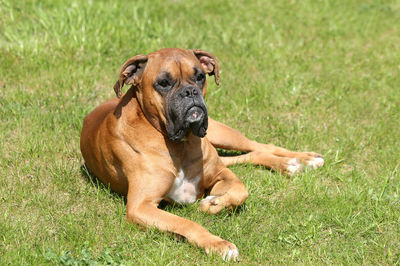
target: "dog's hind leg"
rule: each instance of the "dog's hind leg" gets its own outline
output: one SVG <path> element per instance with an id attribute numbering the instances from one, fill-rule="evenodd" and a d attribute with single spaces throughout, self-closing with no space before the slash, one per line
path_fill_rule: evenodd
<path id="1" fill-rule="evenodd" d="M 324 160 L 320 154 L 312 152 L 295 152 L 270 144 L 265 144 L 250 140 L 238 131 L 210 118 L 209 119 L 209 125 L 207 133 L 207 137 L 214 147 L 229 150 L 234 150 L 246 152 L 250 152 L 249 154 L 237 156 L 239 158 L 231 157 L 221 157 L 222 161 L 227 165 L 238 163 L 247 163 L 260 164 L 273 169 L 279 169 L 284 171 L 286 170 L 276 166 L 288 163 L 288 159 L 295 158 L 307 166 L 315 168 L 322 166 L 324 164 Z M 266 153 L 261 156 L 260 153 Z M 280 159 L 281 156 L 285 159 Z M 265 161 L 262 161 L 264 157 Z"/>
<path id="2" fill-rule="evenodd" d="M 261 165 L 273 170 L 280 172 L 285 174 L 292 175 L 296 174 L 302 171 L 302 166 L 300 162 L 297 158 L 292 158 L 279 156 L 266 152 L 253 151 L 248 153 L 236 156 L 221 156 L 220 158 L 226 167 L 227 166 L 235 164 L 249 163 L 257 165 Z"/>

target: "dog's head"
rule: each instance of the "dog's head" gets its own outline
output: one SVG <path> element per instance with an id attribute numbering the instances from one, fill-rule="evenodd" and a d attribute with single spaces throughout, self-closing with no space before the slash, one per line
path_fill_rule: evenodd
<path id="1" fill-rule="evenodd" d="M 121 90 L 124 84 L 131 84 L 136 91 L 136 96 L 143 112 L 152 125 L 158 129 L 167 133 L 170 139 L 175 141 L 179 141 L 183 139 L 187 133 L 191 131 L 195 135 L 201 137 L 205 137 L 208 124 L 208 118 L 206 105 L 204 99 L 206 92 L 206 74 L 215 76 L 215 83 L 219 84 L 219 68 L 217 60 L 213 54 L 200 50 L 185 50 L 173 48 L 167 48 L 152 53 L 148 55 L 138 55 L 131 58 L 122 66 L 117 83 L 115 84 L 114 89 L 118 98 L 122 94 Z"/>

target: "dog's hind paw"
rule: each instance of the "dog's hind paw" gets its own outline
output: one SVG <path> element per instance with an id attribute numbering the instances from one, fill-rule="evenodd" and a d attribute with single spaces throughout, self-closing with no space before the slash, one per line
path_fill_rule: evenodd
<path id="1" fill-rule="evenodd" d="M 316 169 L 323 166 L 324 164 L 324 160 L 321 154 L 320 154 L 313 152 L 297 152 L 295 158 L 297 158 L 301 163 L 305 165 L 306 168 L 309 168 Z"/>
<path id="2" fill-rule="evenodd" d="M 311 168 L 315 169 L 324 165 L 324 160 L 321 155 L 321 157 L 315 157 L 306 161 L 306 165 L 310 168 Z"/>
<path id="3" fill-rule="evenodd" d="M 297 158 L 292 158 L 294 159 L 290 159 L 287 163 L 286 161 L 286 168 L 285 172 L 289 175 L 294 175 L 302 171 L 302 166 L 300 162 Z"/>

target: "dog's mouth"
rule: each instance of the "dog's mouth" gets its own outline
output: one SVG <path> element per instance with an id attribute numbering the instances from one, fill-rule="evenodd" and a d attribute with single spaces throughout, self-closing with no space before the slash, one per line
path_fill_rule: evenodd
<path id="1" fill-rule="evenodd" d="M 189 122 L 189 127 L 194 135 L 198 136 L 199 137 L 204 137 L 206 134 L 206 132 L 208 124 L 208 118 L 206 113 L 202 108 L 197 106 L 194 106 L 188 110 L 185 121 Z M 207 119 L 206 124 L 205 123 L 205 119 L 206 121 Z"/>
<path id="2" fill-rule="evenodd" d="M 181 141 L 187 134 L 190 130 L 195 136 L 202 137 L 206 136 L 206 132 L 208 125 L 208 119 L 207 110 L 205 106 L 205 107 L 194 105 L 189 107 L 181 119 L 176 119 L 174 126 L 174 131 L 170 132 L 170 139 L 174 141 Z"/>
<path id="3" fill-rule="evenodd" d="M 189 108 L 187 112 L 186 111 L 185 120 L 187 121 L 191 124 L 196 123 L 202 120 L 204 116 L 204 112 L 201 107 L 196 106 L 192 106 L 194 107 Z"/>

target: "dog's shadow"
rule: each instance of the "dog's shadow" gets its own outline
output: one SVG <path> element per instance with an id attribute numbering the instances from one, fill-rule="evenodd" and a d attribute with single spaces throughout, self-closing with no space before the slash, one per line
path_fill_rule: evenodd
<path id="1" fill-rule="evenodd" d="M 218 155 L 222 157 L 231 157 L 245 154 L 248 152 L 244 152 L 232 150 L 226 150 L 218 148 L 217 149 Z"/>
<path id="2" fill-rule="evenodd" d="M 124 202 L 126 206 L 126 197 L 121 195 L 118 193 L 112 191 L 110 187 L 101 182 L 90 170 L 85 163 L 83 163 L 80 168 L 82 177 L 91 185 L 102 191 L 102 192 L 110 195 L 113 197 L 117 198 L 121 198 L 125 201 Z"/>
<path id="3" fill-rule="evenodd" d="M 126 207 L 127 201 L 126 197 L 118 193 L 112 191 L 110 187 L 101 182 L 90 170 L 86 165 L 87 164 L 83 163 L 80 168 L 81 172 L 81 174 L 86 181 L 91 185 L 102 191 L 104 193 L 111 195 L 112 197 L 119 198 L 123 200 Z M 163 200 L 159 203 L 158 208 L 160 209 L 168 211 L 174 208 L 178 208 L 181 209 L 185 207 L 185 205 L 176 203 L 172 203 L 165 200 Z M 228 216 L 235 215 L 243 211 L 245 204 L 242 205 L 237 207 L 232 211 L 228 212 Z M 228 152 L 226 156 L 234 156 L 233 153 Z M 207 191 L 204 197 L 204 198 L 208 195 Z"/>

